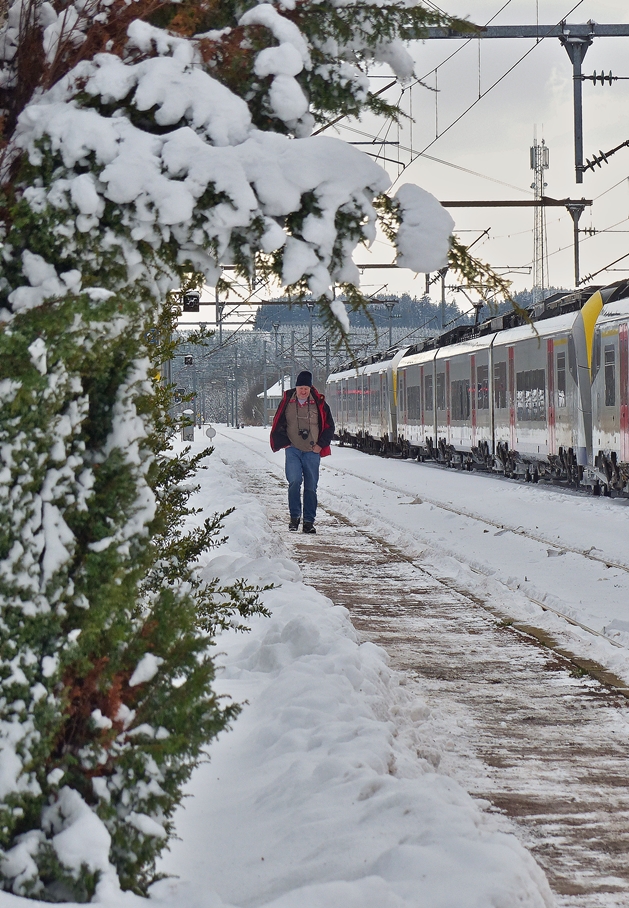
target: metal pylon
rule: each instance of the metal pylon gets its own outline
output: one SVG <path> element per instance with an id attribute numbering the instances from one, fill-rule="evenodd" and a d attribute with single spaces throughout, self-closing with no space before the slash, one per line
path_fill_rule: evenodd
<path id="1" fill-rule="evenodd" d="M 546 259 L 545 210 L 544 205 L 534 206 L 534 244 L 533 267 L 533 283 L 534 303 L 544 298 L 545 287 L 548 280 Z M 544 172 L 549 166 L 549 150 L 543 139 L 539 145 L 535 136 L 534 144 L 530 149 L 530 166 L 534 173 L 534 181 L 531 187 L 534 191 L 534 198 L 540 201 L 545 194 L 544 190 L 547 185 L 544 181 Z"/>

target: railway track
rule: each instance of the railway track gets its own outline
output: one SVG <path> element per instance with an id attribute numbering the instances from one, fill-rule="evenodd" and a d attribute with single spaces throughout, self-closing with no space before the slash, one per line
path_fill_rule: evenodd
<path id="1" fill-rule="evenodd" d="M 421 493 L 421 499 L 414 497 L 413 504 L 424 503 L 445 513 L 452 514 L 494 529 L 496 537 L 509 534 L 545 547 L 547 554 L 561 555 L 569 553 L 590 563 L 616 569 L 629 575 L 629 564 L 613 559 L 609 559 L 595 553 L 592 548 L 586 549 L 564 543 L 560 544 L 550 536 L 533 532 L 521 526 L 512 526 L 492 520 L 467 508 L 458 507 Z M 515 586 L 497 575 L 493 569 L 478 562 L 468 565 L 475 574 L 489 577 L 493 583 L 501 585 L 511 593 L 518 592 L 544 611 L 553 614 L 574 627 L 579 628 L 593 637 L 601 639 L 617 650 L 625 650 L 624 646 L 600 630 L 577 619 L 566 610 L 522 589 L 521 585 Z M 340 467 L 336 461 L 332 465 L 322 461 L 322 473 L 351 477 L 369 488 L 375 486 L 403 498 L 413 499 L 413 494 L 401 486 L 366 476 L 345 467 Z M 281 459 L 269 452 L 264 441 L 240 432 L 236 435 L 228 432 L 225 436 L 263 459 L 276 477 L 283 481 L 284 473 Z M 427 543 L 422 534 L 406 527 L 405 534 L 422 546 Z M 337 486 L 332 494 L 339 505 L 348 501 L 346 492 Z M 548 644 L 550 638 L 538 629 L 530 628 L 542 640 Z M 423 561 L 414 560 L 422 570 L 430 572 L 430 567 Z M 456 558 L 460 557 L 457 552 L 446 552 Z M 617 682 L 619 687 L 625 688 L 623 682 Z"/>
<path id="2" fill-rule="evenodd" d="M 422 501 L 444 511 L 468 518 L 496 529 L 497 533 L 511 533 L 548 546 L 555 549 L 559 552 L 570 552 L 595 562 L 624 571 L 629 574 L 629 564 L 606 558 L 602 555 L 595 554 L 595 546 L 585 549 L 562 544 L 558 546 L 555 540 L 541 534 L 536 534 L 520 526 L 511 526 L 493 521 L 481 515 L 464 508 L 459 508 L 426 496 L 422 494 Z M 391 484 L 376 480 L 369 480 L 357 473 L 337 466 L 329 467 L 323 462 L 322 469 L 329 469 L 378 486 L 388 491 L 409 496 L 408 491 Z"/>
<path id="3" fill-rule="evenodd" d="M 249 491 L 261 500 L 289 553 L 300 564 L 305 580 L 348 609 L 360 636 L 385 646 L 395 667 L 404 673 L 408 688 L 431 709 L 414 726 L 399 732 L 416 738 L 417 758 L 458 779 L 471 793 L 482 799 L 502 824 L 511 824 L 546 872 L 560 908 L 625 908 L 629 902 L 629 791 L 626 762 L 629 751 L 629 705 L 622 692 L 588 675 L 573 662 L 540 642 L 525 629 L 509 625 L 447 579 L 429 572 L 373 530 L 359 530 L 343 515 L 325 508 L 319 514 L 320 535 L 289 534 L 286 528 L 285 486 L 280 465 L 263 456 L 253 470 L 250 457 L 240 473 Z M 261 447 L 230 435 L 230 462 L 237 458 L 240 444 L 261 455 Z"/>

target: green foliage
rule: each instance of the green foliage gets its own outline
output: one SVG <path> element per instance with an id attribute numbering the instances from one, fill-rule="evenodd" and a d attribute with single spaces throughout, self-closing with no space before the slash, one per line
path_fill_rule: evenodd
<path id="1" fill-rule="evenodd" d="M 80 259 L 85 288 L 17 314 L 0 334 L 0 386 L 9 391 L 0 413 L 3 476 L 0 515 L 0 599 L 0 732 L 19 725 L 15 749 L 20 768 L 15 788 L 0 803 L 0 845 L 6 856 L 0 864 L 5 889 L 43 899 L 85 901 L 92 897 L 101 872 L 88 864 L 77 868 L 63 866 L 50 841 L 64 826 L 64 816 L 50 813 L 66 788 L 75 791 L 103 822 L 111 837 L 110 857 L 123 887 L 143 894 L 154 877 L 155 860 L 173 832 L 172 816 L 181 798 L 182 787 L 213 737 L 236 717 L 240 707 L 215 695 L 212 651 L 217 633 L 229 627 L 245 629 L 248 617 L 265 613 L 256 590 L 241 582 L 225 588 L 215 579 L 203 579 L 196 567 L 202 555 L 222 542 L 221 522 L 226 514 L 207 516 L 198 527 L 186 531 L 185 522 L 200 517 L 189 501 L 196 487 L 189 481 L 211 450 L 175 458 L 170 451 L 170 392 L 161 382 L 160 365 L 173 354 L 172 331 L 178 313 L 178 295 L 158 309 L 152 301 L 148 280 L 128 284 L 113 253 L 101 249 L 97 235 L 80 235 L 73 250 L 60 230 L 68 214 L 44 208 L 36 213 L 21 199 L 12 206 L 6 198 L 6 249 L 18 249 L 27 243 L 66 273 Z M 16 875 L 11 860 L 17 842 L 37 832 L 32 867 Z M 8 260 L 0 301 L 6 305 L 11 284 L 19 282 L 18 258 Z M 140 683 L 130 684 L 135 670 L 148 655 L 157 670 Z M 44 147 L 44 173 L 59 165 Z M 184 288 L 195 285 L 195 275 L 183 279 Z M 153 250 L 144 259 L 159 268 Z M 89 292 L 104 285 L 113 290 Z"/>

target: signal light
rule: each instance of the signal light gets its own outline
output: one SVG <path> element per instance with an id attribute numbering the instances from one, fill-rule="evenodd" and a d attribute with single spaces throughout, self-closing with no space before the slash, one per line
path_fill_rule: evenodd
<path id="1" fill-rule="evenodd" d="M 200 295 L 199 291 L 186 291 L 183 296 L 183 312 L 199 312 L 200 302 Z"/>

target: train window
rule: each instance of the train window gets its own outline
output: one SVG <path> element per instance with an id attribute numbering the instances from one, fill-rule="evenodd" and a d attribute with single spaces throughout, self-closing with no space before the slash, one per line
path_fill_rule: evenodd
<path id="1" fill-rule="evenodd" d="M 432 412 L 433 410 L 433 375 L 426 375 L 424 379 L 424 392 L 425 410 Z"/>
<path id="2" fill-rule="evenodd" d="M 605 406 L 615 406 L 615 392 L 616 388 L 615 373 L 615 349 L 613 345 L 605 345 L 604 352 L 605 386 Z"/>
<path id="3" fill-rule="evenodd" d="M 437 399 L 436 404 L 438 410 L 446 410 L 446 397 L 445 390 L 446 392 L 445 373 L 438 373 L 436 377 L 436 397 Z"/>
<path id="4" fill-rule="evenodd" d="M 545 371 L 541 369 L 517 373 L 516 380 L 517 421 L 536 421 L 545 420 L 546 416 L 545 403 Z"/>
<path id="5" fill-rule="evenodd" d="M 496 409 L 505 409 L 507 406 L 507 366 L 506 362 L 499 362 L 494 365 L 494 405 Z"/>
<path id="6" fill-rule="evenodd" d="M 477 409 L 482 410 L 489 410 L 489 366 L 479 366 L 477 369 Z"/>
<path id="7" fill-rule="evenodd" d="M 566 356 L 565 352 L 557 353 L 557 407 L 561 408 L 566 406 Z"/>
<path id="8" fill-rule="evenodd" d="M 408 420 L 420 421 L 421 417 L 421 409 L 420 386 L 409 386 L 407 389 L 407 402 Z"/>
<path id="9" fill-rule="evenodd" d="M 469 380 L 459 380 L 451 382 L 452 420 L 465 420 L 469 419 L 470 413 L 470 384 Z"/>

